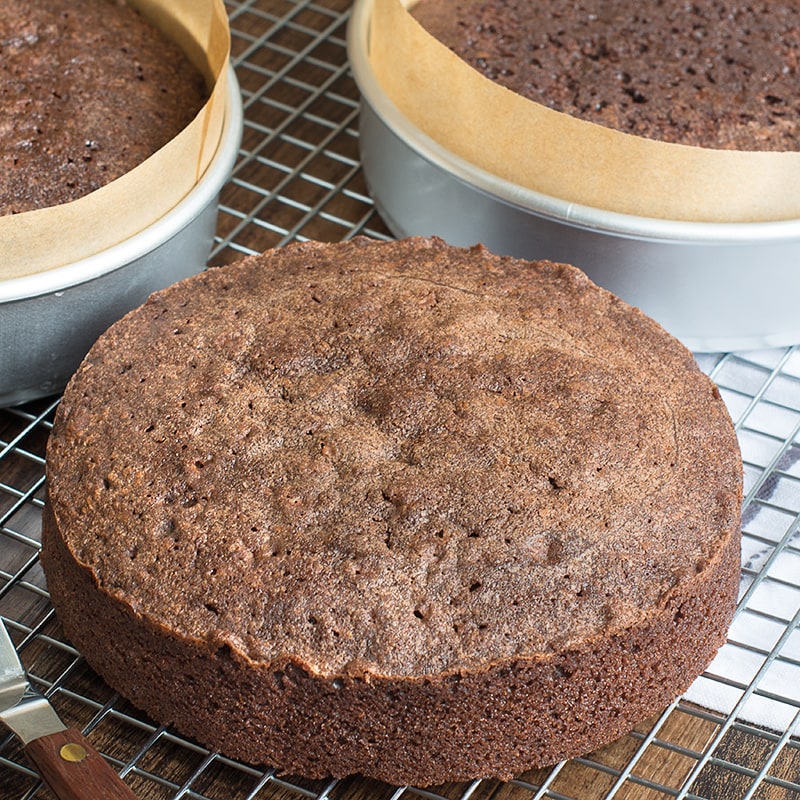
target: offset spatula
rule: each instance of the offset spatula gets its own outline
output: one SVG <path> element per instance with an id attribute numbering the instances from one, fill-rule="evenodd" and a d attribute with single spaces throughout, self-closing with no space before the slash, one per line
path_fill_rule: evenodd
<path id="1" fill-rule="evenodd" d="M 137 800 L 132 791 L 79 731 L 67 728 L 60 720 L 49 702 L 31 686 L 4 624 L 0 621 L 0 719 L 21 739 L 26 753 L 36 766 L 43 780 L 59 800 Z"/>

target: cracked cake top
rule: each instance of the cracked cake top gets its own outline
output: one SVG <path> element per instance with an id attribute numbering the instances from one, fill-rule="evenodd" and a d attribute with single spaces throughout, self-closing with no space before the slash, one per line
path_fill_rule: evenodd
<path id="1" fill-rule="evenodd" d="M 62 536 L 80 562 L 90 564 L 102 589 L 125 598 L 136 611 L 213 647 L 227 645 L 255 662 L 291 655 L 314 673 L 404 676 L 473 669 L 500 659 L 538 656 L 634 624 L 652 609 L 663 608 L 676 585 L 693 577 L 737 525 L 741 466 L 734 431 L 718 393 L 687 350 L 647 317 L 601 289 L 573 266 L 496 257 L 483 248 L 457 249 L 432 238 L 389 243 L 359 239 L 341 245 L 297 244 L 206 272 L 158 293 L 110 329 L 92 350 L 65 393 L 48 456 L 50 502 Z"/>

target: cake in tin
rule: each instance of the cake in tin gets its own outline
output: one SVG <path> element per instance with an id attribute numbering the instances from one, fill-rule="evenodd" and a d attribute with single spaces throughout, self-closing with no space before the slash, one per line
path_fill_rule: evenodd
<path id="1" fill-rule="evenodd" d="M 363 774 L 397 784 L 502 777 L 587 752 L 625 733 L 671 701 L 704 669 L 726 637 L 738 589 L 741 462 L 735 433 L 719 393 L 686 349 L 643 314 L 598 287 L 573 266 L 498 257 L 479 246 L 465 250 L 423 237 L 385 243 L 358 238 L 350 242 L 295 244 L 205 272 L 156 294 L 100 337 L 64 393 L 48 446 L 42 561 L 54 605 L 67 635 L 108 683 L 157 720 L 231 757 L 310 777 Z"/>
<path id="2" fill-rule="evenodd" d="M 419 0 L 411 12 L 428 31 L 485 76 L 523 96 L 554 109 L 620 131 L 662 141 L 720 149 L 795 151 L 800 149 L 796 102 L 800 45 L 800 5 L 784 0 L 766 0 L 752 5 L 724 0 L 665 0 L 649 3 L 615 0 Z"/>
<path id="3" fill-rule="evenodd" d="M 123 0 L 28 0 L 23 5 L 13 0 L 0 0 L 0 176 L 0 214 L 20 213 L 73 201 L 111 182 L 140 164 L 184 129 L 202 108 L 207 96 L 205 80 L 177 45 L 167 39 Z"/>

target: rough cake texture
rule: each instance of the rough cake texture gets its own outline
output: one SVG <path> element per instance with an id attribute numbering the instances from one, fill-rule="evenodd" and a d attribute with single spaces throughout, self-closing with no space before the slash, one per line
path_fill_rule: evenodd
<path id="1" fill-rule="evenodd" d="M 800 149 L 799 106 L 800 4 L 783 0 L 764 0 L 745 4 L 728 0 L 663 0 L 643 3 L 625 0 L 419 0 L 412 13 L 429 32 L 490 79 L 545 106 L 618 130 L 658 140 L 721 149 L 792 151 Z"/>
<path id="2" fill-rule="evenodd" d="M 630 730 L 685 689 L 725 639 L 738 587 L 741 463 L 735 434 L 718 392 L 683 347 L 645 316 L 595 285 L 573 266 L 496 257 L 481 247 L 459 250 L 433 238 L 381 243 L 360 239 L 337 245 L 297 244 L 202 273 L 157 294 L 101 336 L 65 392 L 49 443 L 42 559 L 55 608 L 68 635 L 107 682 L 157 719 L 229 755 L 312 777 L 359 772 L 395 783 L 427 784 L 483 776 L 506 776 L 588 751 Z"/>
<path id="3" fill-rule="evenodd" d="M 207 98 L 204 78 L 175 44 L 166 40 L 159 32 L 121 0 L 27 0 L 22 4 L 14 0 L 0 0 L 0 214 L 5 215 L 51 206 L 77 199 L 130 171 L 174 137 L 193 119 Z"/>

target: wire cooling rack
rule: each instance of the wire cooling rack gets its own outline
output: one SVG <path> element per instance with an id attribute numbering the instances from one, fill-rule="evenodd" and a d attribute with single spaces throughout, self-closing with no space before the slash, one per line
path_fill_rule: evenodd
<path id="1" fill-rule="evenodd" d="M 727 644 L 691 692 L 617 742 L 589 755 L 503 783 L 489 780 L 427 788 L 395 787 L 357 777 L 333 781 L 310 781 L 235 762 L 208 751 L 153 723 L 100 681 L 63 637 L 50 605 L 38 558 L 44 479 L 44 452 L 57 397 L 0 412 L 0 614 L 9 628 L 35 685 L 48 695 L 67 724 L 82 728 L 143 800 L 328 800 L 569 800 L 684 798 L 714 800 L 800 800 L 800 743 L 797 738 L 800 697 L 800 348 L 697 357 L 702 367 L 718 383 L 736 424 L 745 466 L 744 534 L 741 601 Z M 300 238 L 334 241 L 362 234 L 384 239 L 390 236 L 369 199 L 358 162 L 358 94 L 347 68 L 345 45 L 349 1 L 231 0 L 228 4 L 233 37 L 233 56 L 245 103 L 245 128 L 240 158 L 221 199 L 218 235 L 209 262 L 216 265 Z M 0 733 L 0 800 L 27 800 L 50 796 L 13 738 Z"/>

